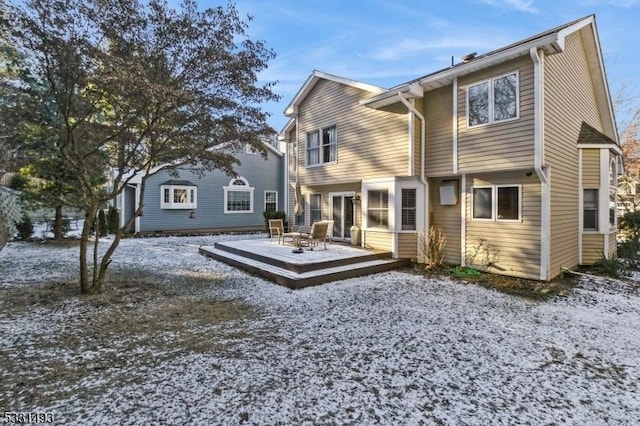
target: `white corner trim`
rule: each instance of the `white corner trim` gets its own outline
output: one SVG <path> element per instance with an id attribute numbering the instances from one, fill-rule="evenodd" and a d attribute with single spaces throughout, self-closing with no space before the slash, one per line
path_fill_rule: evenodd
<path id="1" fill-rule="evenodd" d="M 578 179 L 578 264 L 581 265 L 583 264 L 583 246 L 584 212 L 583 205 L 584 201 L 584 197 L 583 190 L 584 192 L 582 174 L 583 176 L 583 150 L 579 148 Z"/>
<path id="2" fill-rule="evenodd" d="M 460 262 L 461 266 L 466 266 L 466 213 L 467 193 L 466 174 L 462 174 L 461 177 L 460 188 L 461 194 L 460 198 L 461 210 L 461 245 Z"/>
<path id="3" fill-rule="evenodd" d="M 139 208 L 140 204 L 140 194 L 141 196 L 140 184 L 135 185 L 135 211 L 137 212 Z M 140 216 L 136 216 L 135 221 L 134 231 L 136 234 L 140 232 L 140 221 L 141 217 Z"/>
<path id="4" fill-rule="evenodd" d="M 598 229 L 601 234 L 608 234 L 609 232 L 609 185 L 609 153 L 608 149 L 600 149 L 600 180 L 598 196 Z M 605 258 L 607 250 L 603 250 L 605 253 Z M 607 247 L 602 248 L 606 249 Z"/>

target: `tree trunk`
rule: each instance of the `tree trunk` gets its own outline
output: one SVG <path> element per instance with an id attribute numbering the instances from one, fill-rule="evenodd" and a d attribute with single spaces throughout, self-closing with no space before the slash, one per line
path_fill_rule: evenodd
<path id="1" fill-rule="evenodd" d="M 97 209 L 97 205 L 92 204 L 87 210 L 86 215 L 86 219 L 84 223 L 80 241 L 80 275 L 81 293 L 86 294 L 91 293 L 93 289 L 92 283 L 89 278 L 89 268 L 87 260 L 88 248 L 91 228 L 95 220 Z"/>
<path id="2" fill-rule="evenodd" d="M 62 240 L 64 236 L 63 222 L 62 217 L 62 207 L 63 206 L 59 205 L 55 207 L 55 216 L 53 229 L 54 233 L 54 240 L 58 241 Z"/>

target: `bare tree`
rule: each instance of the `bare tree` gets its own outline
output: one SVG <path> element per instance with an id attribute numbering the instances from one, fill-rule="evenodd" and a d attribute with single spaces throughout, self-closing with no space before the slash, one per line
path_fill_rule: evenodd
<path id="1" fill-rule="evenodd" d="M 233 5 L 201 10 L 195 1 L 185 0 L 178 9 L 171 8 L 166 1 L 98 0 L 32 0 L 10 7 L 1 24 L 19 50 L 29 58 L 30 71 L 44 82 L 55 105 L 55 126 L 51 129 L 59 155 L 77 180 L 80 198 L 89 218 L 82 229 L 80 248 L 80 286 L 83 293 L 101 291 L 110 262 L 123 234 L 137 215 L 141 216 L 144 206 L 141 202 L 133 218 L 119 230 L 105 253 L 99 253 L 97 236 L 90 254 L 90 234 L 92 222 L 101 206 L 121 193 L 134 176 L 142 177 L 140 200 L 144 199 L 145 184 L 152 169 L 163 164 L 173 168 L 186 163 L 197 164 L 201 171 L 217 169 L 233 174 L 237 161 L 232 152 L 210 149 L 221 144 L 240 150 L 247 143 L 266 155 L 260 139 L 274 131 L 266 124 L 267 115 L 259 107 L 259 103 L 277 99 L 272 83 L 258 84 L 257 75 L 275 55 L 263 42 L 251 40 L 247 34 L 248 24 L 241 19 Z M 109 185 L 103 185 L 109 173 Z"/>

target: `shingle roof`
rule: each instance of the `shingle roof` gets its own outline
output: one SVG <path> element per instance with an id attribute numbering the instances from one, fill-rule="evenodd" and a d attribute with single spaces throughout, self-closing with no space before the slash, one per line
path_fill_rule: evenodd
<path id="1" fill-rule="evenodd" d="M 602 133 L 583 121 L 581 126 L 580 133 L 578 139 L 578 144 L 617 144 L 614 140 Z"/>

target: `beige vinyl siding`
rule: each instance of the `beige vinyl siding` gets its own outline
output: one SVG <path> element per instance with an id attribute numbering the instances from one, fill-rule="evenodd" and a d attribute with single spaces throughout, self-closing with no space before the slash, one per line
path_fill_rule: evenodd
<path id="1" fill-rule="evenodd" d="M 602 125 L 598 111 L 595 94 L 589 73 L 589 69 L 580 33 L 574 33 L 566 38 L 564 52 L 544 58 L 544 67 L 545 163 L 550 167 L 551 175 L 550 187 L 551 195 L 551 217 L 550 272 L 552 277 L 560 273 L 562 267 L 570 268 L 578 264 L 578 217 L 581 206 L 579 206 L 578 169 L 578 157 L 577 140 L 583 120 L 602 132 Z"/>
<path id="2" fill-rule="evenodd" d="M 306 202 L 305 209 L 309 204 L 310 200 L 309 195 L 320 193 L 322 196 L 322 220 L 332 220 L 332 208 L 330 204 L 331 202 L 329 195 L 330 193 L 345 192 L 353 192 L 358 196 L 360 193 L 361 184 L 359 180 L 355 182 L 350 182 L 333 185 L 314 185 L 316 186 L 301 185 L 301 189 L 306 194 Z M 361 228 L 361 211 L 360 204 L 357 204 L 355 210 L 355 225 Z M 295 198 L 293 202 L 295 203 Z"/>
<path id="3" fill-rule="evenodd" d="M 583 249 L 582 258 L 582 263 L 585 265 L 590 265 L 602 257 L 604 252 L 604 235 L 596 233 L 589 233 L 587 234 L 583 234 L 582 239 L 582 245 Z"/>
<path id="4" fill-rule="evenodd" d="M 385 250 L 391 252 L 393 248 L 392 245 L 392 233 L 387 231 L 363 230 L 363 235 L 364 248 L 370 248 L 374 249 Z"/>
<path id="5" fill-rule="evenodd" d="M 445 262 L 452 264 L 461 264 L 461 213 L 460 198 L 458 205 L 446 206 L 440 205 L 440 185 L 443 179 L 429 179 L 430 215 L 430 225 L 442 228 L 446 236 L 445 255 Z M 460 184 L 459 179 L 453 178 L 450 180 L 458 180 L 458 189 Z M 460 197 L 460 191 L 458 195 Z"/>
<path id="6" fill-rule="evenodd" d="M 609 235 L 609 257 L 615 257 L 617 254 L 617 233 L 612 231 Z"/>
<path id="7" fill-rule="evenodd" d="M 312 185 L 352 181 L 356 176 L 360 179 L 382 176 L 391 176 L 406 175 L 408 168 L 408 123 L 407 114 L 395 114 L 364 107 L 358 102 L 372 94 L 350 86 L 320 79 L 299 107 L 299 135 L 300 147 L 298 152 L 299 176 L 301 183 Z M 305 164 L 307 132 L 334 125 L 336 126 L 337 136 L 337 162 L 307 168 Z"/>
<path id="8" fill-rule="evenodd" d="M 528 55 L 504 63 L 492 68 L 458 78 L 458 164 L 460 173 L 474 173 L 501 170 L 532 168 L 534 161 L 534 107 L 533 86 L 534 82 L 533 65 L 532 59 Z M 467 128 L 467 110 L 466 89 L 471 84 L 512 72 L 519 71 L 519 118 L 515 120 L 480 126 L 472 128 Z"/>
<path id="9" fill-rule="evenodd" d="M 398 257 L 401 258 L 417 259 L 417 233 L 408 233 L 398 233 Z"/>
<path id="10" fill-rule="evenodd" d="M 534 174 L 528 178 L 523 170 L 517 172 L 488 174 L 479 176 L 468 176 L 466 207 L 467 214 L 466 233 L 466 254 L 468 264 L 484 269 L 482 265 L 487 259 L 481 246 L 489 247 L 488 253 L 494 261 L 494 265 L 486 269 L 490 272 L 533 279 L 540 279 L 540 222 L 541 200 L 541 185 Z M 472 186 L 504 184 L 522 185 L 522 222 L 488 221 L 480 221 L 471 219 L 471 200 Z M 474 253 L 479 253 L 474 260 Z"/>
<path id="11" fill-rule="evenodd" d="M 452 106 L 453 101 L 452 84 L 432 91 L 426 92 L 423 99 L 424 103 L 426 126 L 426 170 L 425 172 L 427 176 L 436 176 L 449 175 L 453 173 L 453 153 Z"/>
<path id="12" fill-rule="evenodd" d="M 582 180 L 583 188 L 593 188 L 591 189 L 599 188 L 600 184 L 600 149 L 583 149 L 582 160 Z"/>

